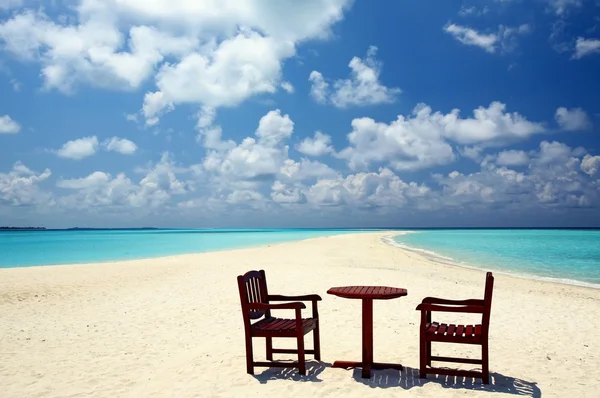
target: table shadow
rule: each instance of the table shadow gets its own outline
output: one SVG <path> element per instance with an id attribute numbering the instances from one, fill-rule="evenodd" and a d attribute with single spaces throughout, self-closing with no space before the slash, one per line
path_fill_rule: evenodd
<path id="1" fill-rule="evenodd" d="M 427 379 L 423 379 L 419 378 L 419 370 L 406 366 L 402 372 L 395 370 L 372 370 L 372 375 L 370 379 L 363 379 L 361 376 L 361 368 L 355 369 L 353 373 L 353 378 L 359 382 L 373 388 L 392 388 L 396 387 L 408 390 L 414 387 L 421 387 L 428 383 L 437 383 L 441 385 L 445 388 L 460 389 L 467 389 L 480 391 L 497 392 L 534 398 L 541 398 L 542 394 L 536 383 L 517 378 L 512 377 L 493 372 L 490 373 L 490 384 L 482 384 L 480 379 L 468 377 L 463 377 L 439 375 L 427 375 Z"/>
<path id="2" fill-rule="evenodd" d="M 326 368 L 331 367 L 331 363 L 313 360 L 307 360 L 306 365 L 307 375 L 300 375 L 297 368 L 266 368 L 262 373 L 252 376 L 262 384 L 266 384 L 270 380 L 286 380 L 304 382 L 320 382 L 324 381 L 318 377 Z M 278 361 L 277 362 L 285 363 L 288 361 Z M 256 370 L 261 368 L 255 368 Z"/>

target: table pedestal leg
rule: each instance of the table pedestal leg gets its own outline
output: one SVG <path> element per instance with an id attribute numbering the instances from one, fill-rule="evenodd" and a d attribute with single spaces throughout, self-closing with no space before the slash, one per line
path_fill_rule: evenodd
<path id="1" fill-rule="evenodd" d="M 373 299 L 362 299 L 363 312 L 362 317 L 362 362 L 350 361 L 335 361 L 332 367 L 335 368 L 342 368 L 346 369 L 362 367 L 362 378 L 371 378 L 371 369 L 390 369 L 403 370 L 402 364 L 384 363 L 379 363 L 373 362 Z"/>
<path id="2" fill-rule="evenodd" d="M 373 299 L 363 299 L 362 302 L 362 354 L 362 378 L 370 378 L 371 374 L 371 369 L 373 362 Z"/>

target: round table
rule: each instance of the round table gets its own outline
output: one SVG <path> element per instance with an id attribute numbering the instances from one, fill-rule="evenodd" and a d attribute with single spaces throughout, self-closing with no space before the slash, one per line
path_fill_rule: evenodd
<path id="1" fill-rule="evenodd" d="M 407 295 L 407 289 L 382 286 L 343 286 L 343 287 L 331 287 L 326 293 L 345 298 L 362 300 L 362 362 L 340 361 L 335 361 L 332 367 L 348 369 L 358 367 L 362 367 L 362 378 L 370 378 L 371 374 L 371 369 L 392 369 L 403 370 L 402 364 L 384 363 L 379 363 L 373 362 L 373 300 L 387 300 L 402 297 Z"/>

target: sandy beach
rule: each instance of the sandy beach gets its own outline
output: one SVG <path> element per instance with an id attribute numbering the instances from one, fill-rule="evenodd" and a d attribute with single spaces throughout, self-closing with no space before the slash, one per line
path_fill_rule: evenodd
<path id="1" fill-rule="evenodd" d="M 552 397 L 598 397 L 600 354 L 600 290 L 520 278 L 496 273 L 490 332 L 490 356 L 491 384 L 431 376 L 426 380 L 418 379 L 418 312 L 414 309 L 425 296 L 452 298 L 483 298 L 485 272 L 432 262 L 419 254 L 385 244 L 382 239 L 388 232 L 333 236 L 247 249 L 108 263 L 5 269 L 0 269 L 0 395 L 4 398 L 63 397 L 130 397 L 335 396 L 380 397 L 390 396 L 483 397 L 501 396 Z M 254 376 L 246 374 L 243 324 L 235 276 L 252 269 L 265 269 L 271 294 L 320 294 L 324 300 L 320 302 L 322 361 L 318 363 L 308 356 L 308 376 L 299 376 L 295 369 L 257 368 Z M 405 371 L 379 370 L 369 380 L 360 379 L 360 370 L 331 369 L 334 360 L 361 360 L 361 301 L 344 299 L 326 294 L 329 287 L 361 284 L 407 288 L 408 297 L 374 303 L 375 361 L 403 363 Z M 433 344 L 433 354 L 480 356 L 466 345 Z M 264 339 L 255 339 L 255 360 L 264 360 Z M 439 320 L 471 322 L 477 318 L 441 314 Z M 275 347 L 294 347 L 294 339 L 275 340 Z M 282 311 L 278 316 L 292 316 L 291 312 Z M 313 346 L 310 334 L 305 344 Z M 276 358 L 295 359 L 282 354 Z"/>

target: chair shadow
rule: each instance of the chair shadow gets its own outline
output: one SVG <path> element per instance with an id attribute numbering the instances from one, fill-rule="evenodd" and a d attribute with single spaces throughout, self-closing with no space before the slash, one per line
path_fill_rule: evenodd
<path id="1" fill-rule="evenodd" d="M 542 394 L 536 383 L 515 378 L 492 372 L 490 374 L 490 384 L 482 384 L 480 379 L 476 379 L 468 377 L 461 377 L 429 374 L 426 379 L 419 378 L 419 370 L 406 366 L 402 372 L 395 370 L 373 370 L 370 380 L 361 378 L 361 368 L 354 369 L 353 378 L 357 381 L 373 388 L 387 388 L 398 387 L 407 390 L 414 387 L 421 387 L 427 383 L 437 383 L 441 385 L 445 388 L 460 389 L 467 389 L 491 392 L 498 392 L 520 396 L 524 396 L 534 398 L 541 398 Z"/>
<path id="2" fill-rule="evenodd" d="M 297 368 L 268 368 L 261 373 L 253 376 L 256 379 L 262 384 L 266 384 L 270 380 L 285 380 L 305 382 L 322 382 L 323 380 L 318 377 L 325 369 L 333 365 L 330 363 L 313 360 L 306 360 L 306 375 L 300 375 Z M 278 361 L 276 362 L 286 363 L 286 361 Z"/>

